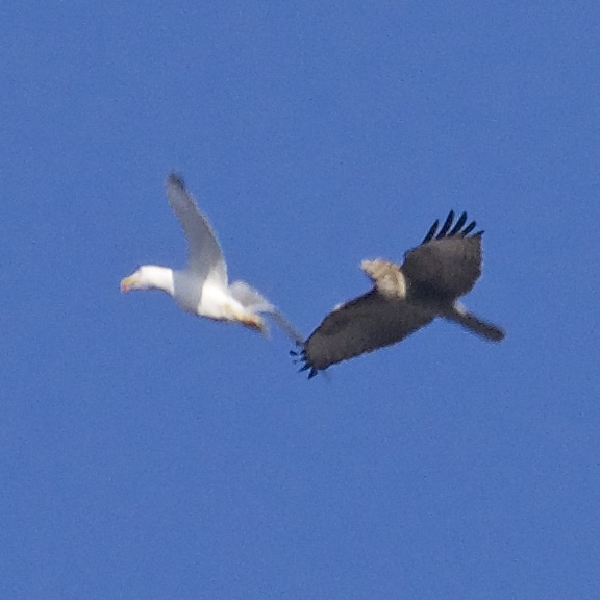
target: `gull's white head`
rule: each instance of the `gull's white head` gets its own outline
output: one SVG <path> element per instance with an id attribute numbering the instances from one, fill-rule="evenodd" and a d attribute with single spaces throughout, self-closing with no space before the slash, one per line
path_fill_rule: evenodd
<path id="1" fill-rule="evenodd" d="M 162 267 L 152 266 L 142 266 L 131 275 L 121 280 L 120 288 L 123 293 L 132 290 L 158 289 L 173 294 L 173 270 Z"/>

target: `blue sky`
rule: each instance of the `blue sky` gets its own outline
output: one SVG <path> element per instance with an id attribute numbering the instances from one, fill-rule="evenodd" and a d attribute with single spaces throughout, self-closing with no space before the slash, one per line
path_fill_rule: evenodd
<path id="1" fill-rule="evenodd" d="M 600 375 L 598 371 L 600 132 L 600 9 L 595 2 L 378 2 L 262 2 L 26 3 L 7 0 L 0 10 L 2 246 L 3 250 L 0 373 L 0 597 L 15 599 L 357 599 L 390 598 L 535 599 L 596 598 L 600 584 Z M 269 341 L 249 331 L 193 319 L 160 292 L 119 294 L 119 280 L 142 264 L 183 265 L 185 242 L 165 197 L 165 178 L 173 168 L 181 173 L 223 242 L 231 277 L 246 279 L 277 304 L 304 335 L 312 332 L 333 305 L 370 289 L 357 267 L 360 259 L 379 255 L 399 260 L 448 209 L 466 210 L 484 229 L 485 274 L 466 302 L 479 315 L 506 328 L 506 341 L 490 345 L 453 325 L 437 322 L 398 345 L 333 367 L 328 378 L 304 379 L 290 361 L 288 340 L 276 330 Z"/>

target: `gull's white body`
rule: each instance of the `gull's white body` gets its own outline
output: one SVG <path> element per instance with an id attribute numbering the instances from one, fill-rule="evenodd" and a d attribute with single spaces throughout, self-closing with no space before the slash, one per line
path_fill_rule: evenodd
<path id="1" fill-rule="evenodd" d="M 170 203 L 184 231 L 188 248 L 188 263 L 184 271 L 151 265 L 142 267 L 121 282 L 122 291 L 137 289 L 157 289 L 169 293 L 183 309 L 199 317 L 239 324 L 264 333 L 268 332 L 267 325 L 258 313 L 268 312 L 295 342 L 301 339 L 275 307 L 245 282 L 239 281 L 228 284 L 226 263 L 221 248 L 213 231 L 198 210 L 192 197 L 185 189 L 182 178 L 172 173 L 167 180 L 167 192 Z"/>

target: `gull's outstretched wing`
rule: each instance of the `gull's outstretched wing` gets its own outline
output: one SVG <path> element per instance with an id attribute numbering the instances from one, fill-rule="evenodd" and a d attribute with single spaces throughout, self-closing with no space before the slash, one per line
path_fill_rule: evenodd
<path id="1" fill-rule="evenodd" d="M 256 290 L 244 281 L 237 280 L 230 284 L 228 290 L 231 296 L 245 307 L 255 312 L 264 312 L 269 314 L 273 320 L 288 336 L 294 342 L 298 344 L 302 342 L 303 338 L 285 318 L 278 308 L 271 303 Z"/>
<path id="2" fill-rule="evenodd" d="M 227 284 L 227 272 L 224 256 L 216 236 L 205 219 L 198 210 L 193 198 L 186 189 L 182 178 L 178 174 L 172 173 L 167 180 L 167 192 L 170 203 L 184 232 L 188 249 L 188 260 L 187 269 L 195 274 L 202 280 L 210 278 L 225 288 Z"/>
<path id="3" fill-rule="evenodd" d="M 301 370 L 309 370 L 309 378 L 334 364 L 357 355 L 399 342 L 409 334 L 428 324 L 435 318 L 436 314 L 433 310 L 406 302 L 402 299 L 387 298 L 375 290 L 356 298 L 333 310 L 302 345 L 299 353 L 304 365 Z"/>

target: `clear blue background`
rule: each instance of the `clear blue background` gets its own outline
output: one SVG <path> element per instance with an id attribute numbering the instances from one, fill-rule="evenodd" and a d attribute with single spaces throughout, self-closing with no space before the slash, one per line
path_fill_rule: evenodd
<path id="1" fill-rule="evenodd" d="M 478 599 L 595 599 L 600 597 L 600 382 L 598 353 L 600 169 L 600 7 L 597 2 L 312 2 L 116 2 L 6 2 L 0 8 L 1 139 L 0 400 L 0 597 L 8 599 Z M 333 305 L 370 289 L 357 267 L 361 258 L 381 255 L 397 260 L 421 239 L 434 219 L 465 208 L 486 231 L 484 276 L 466 302 L 479 315 L 506 328 L 507 340 L 490 345 L 454 325 L 438 322 L 396 346 L 348 362 L 309 382 L 295 371 L 286 338 L 275 329 L 270 341 L 241 328 L 194 320 L 160 292 L 119 294 L 119 280 L 142 264 L 183 265 L 184 239 L 165 197 L 165 178 L 172 169 L 180 171 L 222 240 L 232 278 L 244 278 L 275 302 L 305 335 L 315 328 Z"/>

